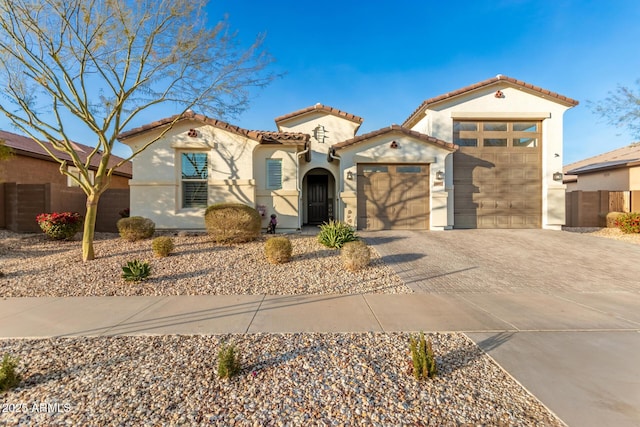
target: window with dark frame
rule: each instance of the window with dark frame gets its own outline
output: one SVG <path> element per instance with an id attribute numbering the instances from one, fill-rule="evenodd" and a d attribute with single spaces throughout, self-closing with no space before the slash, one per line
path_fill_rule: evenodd
<path id="1" fill-rule="evenodd" d="M 194 152 L 190 153 L 181 153 L 181 160 L 182 208 L 202 208 L 207 207 L 208 201 L 208 157 L 207 153 L 201 152 Z"/>

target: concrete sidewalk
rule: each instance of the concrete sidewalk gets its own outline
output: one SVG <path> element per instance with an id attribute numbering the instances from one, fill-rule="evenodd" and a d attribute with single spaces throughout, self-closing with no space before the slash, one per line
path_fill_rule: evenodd
<path id="1" fill-rule="evenodd" d="M 496 294 L 442 295 L 437 294 L 272 296 L 262 295 L 127 297 L 15 298 L 0 300 L 0 338 L 19 338 L 154 334 L 192 334 L 285 332 L 437 331 L 481 332 L 566 331 L 624 331 L 637 332 L 640 328 L 640 295 L 629 293 L 602 295 L 579 294 L 549 295 L 534 293 Z"/>

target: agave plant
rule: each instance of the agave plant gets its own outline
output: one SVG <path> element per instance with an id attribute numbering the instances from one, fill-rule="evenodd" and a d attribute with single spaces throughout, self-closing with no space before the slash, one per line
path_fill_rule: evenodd
<path id="1" fill-rule="evenodd" d="M 358 240 L 354 228 L 343 222 L 331 220 L 327 223 L 323 223 L 320 227 L 320 232 L 317 237 L 318 241 L 325 246 L 332 248 L 336 248 L 340 249 L 345 243 Z"/>
<path id="2" fill-rule="evenodd" d="M 122 267 L 123 272 L 122 277 L 124 280 L 129 281 L 138 282 L 146 279 L 150 274 L 151 268 L 148 262 L 144 262 L 137 260 L 128 261 L 126 265 Z"/>

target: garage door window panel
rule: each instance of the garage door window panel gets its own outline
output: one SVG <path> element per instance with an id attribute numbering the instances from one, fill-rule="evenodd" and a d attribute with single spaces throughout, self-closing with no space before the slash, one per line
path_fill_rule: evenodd
<path id="1" fill-rule="evenodd" d="M 454 143 L 462 147 L 492 147 L 535 148 L 539 147 L 540 135 L 540 123 L 532 121 L 505 122 L 481 121 L 474 122 L 466 121 L 454 121 L 453 128 L 453 135 Z"/>

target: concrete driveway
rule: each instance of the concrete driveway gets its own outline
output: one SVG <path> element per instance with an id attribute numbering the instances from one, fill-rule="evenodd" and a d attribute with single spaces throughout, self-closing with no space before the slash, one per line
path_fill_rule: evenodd
<path id="1" fill-rule="evenodd" d="M 570 426 L 640 426 L 640 286 L 640 245 L 575 233 L 541 230 L 455 230 L 439 232 L 387 231 L 361 234 L 414 291 L 479 310 L 507 327 L 501 331 L 466 331 L 467 335 L 489 354 L 507 371 Z"/>

